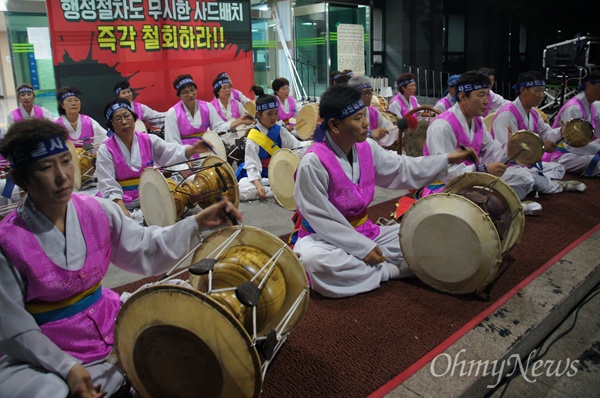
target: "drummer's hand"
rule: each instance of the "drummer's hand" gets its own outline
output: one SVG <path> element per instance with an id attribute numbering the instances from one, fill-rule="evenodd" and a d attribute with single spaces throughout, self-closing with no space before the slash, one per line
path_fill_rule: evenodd
<path id="1" fill-rule="evenodd" d="M 68 385 L 71 397 L 90 398 L 100 398 L 106 396 L 107 392 L 100 392 L 101 386 L 94 387 L 90 373 L 82 364 L 77 364 L 72 367 L 67 376 L 67 385 Z"/>
<path id="2" fill-rule="evenodd" d="M 556 148 L 556 143 L 553 141 L 546 140 L 543 142 L 544 148 L 544 152 L 553 152 Z"/>
<path id="3" fill-rule="evenodd" d="M 364 261 L 369 265 L 376 265 L 386 260 L 385 256 L 383 256 L 381 249 L 377 246 L 362 260 Z"/>
<path id="4" fill-rule="evenodd" d="M 285 127 L 289 132 L 292 132 L 293 131 L 295 126 L 290 124 L 286 124 Z"/>
<path id="5" fill-rule="evenodd" d="M 378 140 L 382 138 L 390 132 L 386 129 L 382 127 L 376 129 L 371 131 L 371 138 Z"/>
<path id="6" fill-rule="evenodd" d="M 455 164 L 465 160 L 469 160 L 475 163 L 478 161 L 478 155 L 472 147 L 468 147 L 464 149 L 458 149 L 455 151 L 448 154 L 448 164 Z"/>
<path id="7" fill-rule="evenodd" d="M 117 203 L 125 215 L 125 216 L 130 217 L 131 217 L 131 215 L 129 211 L 126 208 L 122 199 L 114 199 L 114 202 Z"/>
<path id="8" fill-rule="evenodd" d="M 194 155 L 206 152 L 210 152 L 214 153 L 214 150 L 211 145 L 207 142 L 201 139 L 197 141 L 192 145 L 188 146 L 186 146 L 185 154 L 186 158 L 190 158 Z"/>
<path id="9" fill-rule="evenodd" d="M 257 190 L 258 197 L 261 199 L 265 199 L 267 198 L 266 191 L 260 180 L 256 180 L 252 181 L 255 186 Z"/>
<path id="10" fill-rule="evenodd" d="M 237 220 L 242 221 L 242 215 L 233 205 L 228 199 L 225 198 L 220 201 L 204 209 L 199 213 L 195 215 L 195 217 L 198 227 L 201 229 L 213 227 L 221 225 L 233 225 L 227 214 L 228 213 L 234 216 Z"/>
<path id="11" fill-rule="evenodd" d="M 485 165 L 488 173 L 498 177 L 502 176 L 506 170 L 508 166 L 506 164 L 499 162 L 494 162 Z"/>

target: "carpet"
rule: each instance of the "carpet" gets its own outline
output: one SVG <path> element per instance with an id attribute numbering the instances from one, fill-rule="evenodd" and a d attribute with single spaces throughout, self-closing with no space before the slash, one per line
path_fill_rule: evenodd
<path id="1" fill-rule="evenodd" d="M 375 291 L 344 299 L 327 299 L 312 291 L 308 309 L 271 364 L 265 376 L 262 397 L 364 397 L 377 390 L 435 347 L 578 238 L 600 223 L 600 179 L 585 179 L 588 189 L 582 193 L 568 193 L 541 196 L 536 200 L 544 207 L 540 217 L 526 217 L 524 233 L 521 240 L 504 259 L 496 279 L 480 294 L 458 296 L 441 293 L 414 279 L 387 282 Z M 382 216 L 388 218 L 395 207 L 395 200 L 369 207 L 369 216 L 373 221 Z M 118 291 L 131 291 L 146 280 L 114 289 Z M 567 178 L 579 178 L 568 174 Z"/>

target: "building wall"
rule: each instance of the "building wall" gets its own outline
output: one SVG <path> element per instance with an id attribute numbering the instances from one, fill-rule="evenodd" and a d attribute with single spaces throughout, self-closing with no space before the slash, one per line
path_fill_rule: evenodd
<path id="1" fill-rule="evenodd" d="M 8 40 L 8 35 L 6 31 L 2 31 L 0 34 L 0 66 L 2 82 L 3 94 L 5 98 L 8 97 L 15 96 L 16 94 L 14 85 L 14 81 L 11 58 Z"/>

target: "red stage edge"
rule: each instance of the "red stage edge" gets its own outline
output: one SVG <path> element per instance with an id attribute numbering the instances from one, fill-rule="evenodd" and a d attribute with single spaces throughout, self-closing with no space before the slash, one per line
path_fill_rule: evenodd
<path id="1" fill-rule="evenodd" d="M 472 319 L 457 331 L 398 375 L 368 396 L 370 398 L 378 398 L 383 397 L 405 381 L 437 356 L 443 352 L 495 311 L 521 290 L 563 257 L 574 248 L 594 233 L 600 229 L 600 223 L 572 243 L 539 268 L 528 277 L 522 281 L 486 309 Z"/>

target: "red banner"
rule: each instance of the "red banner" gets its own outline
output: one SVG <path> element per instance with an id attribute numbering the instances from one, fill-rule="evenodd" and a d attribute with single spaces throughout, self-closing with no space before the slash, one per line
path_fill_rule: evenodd
<path id="1" fill-rule="evenodd" d="M 213 100 L 212 81 L 220 72 L 227 72 L 232 79 L 234 87 L 247 94 L 253 83 L 250 1 L 148 0 L 47 0 L 47 5 L 57 88 L 73 84 L 82 91 L 82 113 L 88 114 L 104 125 L 105 119 L 102 113 L 104 106 L 116 97 L 112 86 L 121 81 L 129 81 L 136 100 L 158 111 L 165 111 L 179 100 L 173 87 L 173 81 L 179 74 L 191 74 L 198 87 L 198 99 Z"/>

